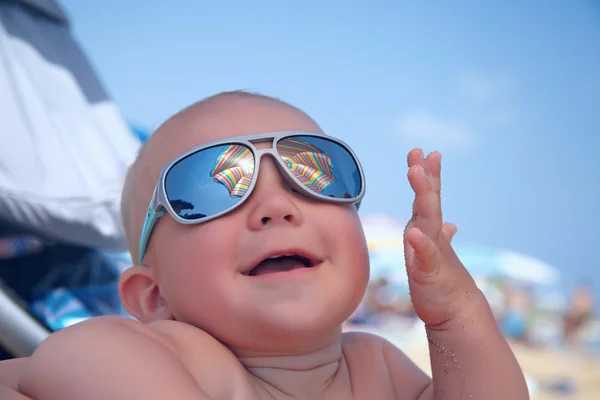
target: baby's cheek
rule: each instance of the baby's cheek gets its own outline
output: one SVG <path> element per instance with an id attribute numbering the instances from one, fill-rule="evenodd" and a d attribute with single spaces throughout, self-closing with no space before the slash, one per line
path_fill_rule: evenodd
<path id="1" fill-rule="evenodd" d="M 345 223 L 347 225 L 342 228 L 346 231 L 345 246 L 347 254 L 352 260 L 354 272 L 356 274 L 355 278 L 360 281 L 364 281 L 365 285 L 369 277 L 369 260 L 368 249 L 366 240 L 360 219 L 355 211 L 351 211 Z"/>
<path id="2" fill-rule="evenodd" d="M 334 262 L 346 270 L 353 282 L 360 286 L 368 280 L 369 270 L 369 262 L 367 245 L 361 223 L 356 210 L 350 207 L 340 207 L 338 206 L 322 218 L 323 223 L 320 227 L 322 232 L 326 233 L 325 240 L 332 252 L 331 256 L 334 258 Z"/>
<path id="3" fill-rule="evenodd" d="M 174 267 L 165 281 L 166 285 L 165 289 L 165 297 L 175 318 L 179 321 L 189 323 L 196 326 L 201 326 L 203 320 L 203 316 L 210 315 L 215 306 L 215 291 L 217 286 L 215 280 L 215 272 L 198 260 L 188 258 L 186 259 L 178 259 L 173 266 Z M 213 309 L 208 305 L 212 304 Z"/>
<path id="4" fill-rule="evenodd" d="M 356 211 L 350 208 L 341 208 L 332 219 L 331 217 L 329 221 L 330 226 L 335 230 L 335 237 L 347 251 L 357 253 L 355 255 L 366 254 L 366 241 L 360 220 Z"/>
<path id="5" fill-rule="evenodd" d="M 354 231 L 356 225 L 354 220 L 356 219 L 350 206 L 330 204 L 321 204 L 311 209 L 308 218 L 309 222 L 321 235 L 323 239 L 328 243 L 335 244 L 334 242 L 344 239 L 340 235 L 349 230 Z"/>

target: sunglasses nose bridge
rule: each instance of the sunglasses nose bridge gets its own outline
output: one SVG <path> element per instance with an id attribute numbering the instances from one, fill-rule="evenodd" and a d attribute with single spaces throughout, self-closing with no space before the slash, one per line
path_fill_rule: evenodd
<path id="1" fill-rule="evenodd" d="M 274 148 L 264 148 L 262 149 L 257 149 L 255 153 L 255 168 L 257 173 L 260 168 L 260 165 L 263 160 L 263 156 L 269 156 L 281 175 L 286 176 L 285 168 L 282 164 L 283 160 L 279 156 Z"/>
<path id="2" fill-rule="evenodd" d="M 290 175 L 289 171 L 285 165 L 284 166 L 285 161 L 280 157 L 275 148 L 267 148 L 265 149 L 257 149 L 255 153 L 255 169 L 256 179 L 259 179 L 260 171 L 260 165 L 264 155 L 270 156 L 273 163 L 280 177 L 291 187 L 296 187 L 300 184 L 294 180 Z"/>

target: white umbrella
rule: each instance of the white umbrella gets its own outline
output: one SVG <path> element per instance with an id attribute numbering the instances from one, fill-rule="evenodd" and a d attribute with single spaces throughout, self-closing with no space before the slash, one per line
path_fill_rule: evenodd
<path id="1" fill-rule="evenodd" d="M 556 283 L 559 278 L 559 273 L 557 269 L 538 259 L 506 250 L 501 250 L 497 256 L 500 268 L 504 273 L 506 277 L 519 281 L 535 284 L 546 285 L 550 285 Z"/>
<path id="2" fill-rule="evenodd" d="M 456 253 L 470 273 L 475 276 L 496 277 L 508 279 L 524 283 L 538 285 L 551 285 L 557 282 L 559 277 L 559 273 L 557 269 L 541 260 L 509 250 L 501 250 L 478 246 L 455 246 Z"/>
<path id="3" fill-rule="evenodd" d="M 454 245 L 455 250 L 458 256 L 472 275 L 482 277 L 495 277 L 504 278 L 535 285 L 553 285 L 559 278 L 559 273 L 557 269 L 541 260 L 509 250 L 495 249 L 483 246 L 467 245 Z M 407 285 L 403 241 L 404 223 L 384 214 L 365 216 L 361 218 L 370 254 L 371 270 L 371 278 L 385 276 L 398 285 Z"/>
<path id="4" fill-rule="evenodd" d="M 0 1 L 0 108 L 2 112 L 0 134 L 0 218 L 3 224 L 36 234 L 49 241 L 59 241 L 83 246 L 119 250 L 128 249 L 121 223 L 119 203 L 125 173 L 135 158 L 140 147 L 140 141 L 127 125 L 115 103 L 108 95 L 81 48 L 73 37 L 68 18 L 55 0 L 20 0 L 16 1 Z"/>

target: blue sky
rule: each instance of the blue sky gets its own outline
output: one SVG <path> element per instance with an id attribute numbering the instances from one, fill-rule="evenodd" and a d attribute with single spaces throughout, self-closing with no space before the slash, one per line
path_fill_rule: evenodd
<path id="1" fill-rule="evenodd" d="M 600 2 L 591 0 L 528 2 L 516 1 L 492 2 L 474 1 L 444 2 L 388 1 L 223 1 L 219 2 L 138 0 L 97 2 L 74 0 L 59 0 L 73 20 L 74 34 L 127 119 L 152 127 L 191 102 L 223 90 L 248 89 L 279 97 L 309 112 L 327 132 L 348 142 L 357 152 L 367 173 L 368 191 L 361 212 L 365 214 L 385 214 L 404 221 L 410 218 L 412 197 L 406 178 L 405 155 L 413 147 L 443 151 L 443 201 L 445 218 L 458 224 L 460 231 L 455 241 L 510 249 L 539 258 L 563 271 L 565 289 L 578 280 L 593 278 L 597 290 L 600 284 L 600 39 Z"/>

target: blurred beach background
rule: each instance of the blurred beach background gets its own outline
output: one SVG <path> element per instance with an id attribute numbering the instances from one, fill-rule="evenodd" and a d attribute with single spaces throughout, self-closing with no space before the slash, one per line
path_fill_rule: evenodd
<path id="1" fill-rule="evenodd" d="M 353 147 L 366 170 L 367 192 L 360 211 L 371 256 L 371 284 L 363 303 L 346 325 L 346 329 L 373 331 L 390 339 L 429 372 L 427 344 L 422 324 L 413 315 L 408 293 L 402 243 L 403 226 L 410 217 L 412 197 L 406 177 L 406 153 L 414 147 L 443 152 L 443 217 L 459 226 L 454 247 L 487 298 L 528 379 L 533 399 L 600 399 L 600 211 L 600 4 L 597 0 L 505 2 L 459 1 L 433 2 L 397 1 L 258 1 L 61 0 L 0 0 L 0 291 L 0 357 L 24 356 L 48 333 L 94 315 L 123 314 L 114 286 L 120 271 L 131 264 L 119 225 L 118 204 L 123 175 L 139 148 L 161 122 L 185 106 L 217 92 L 242 89 L 276 96 L 305 110 L 329 133 Z"/>

